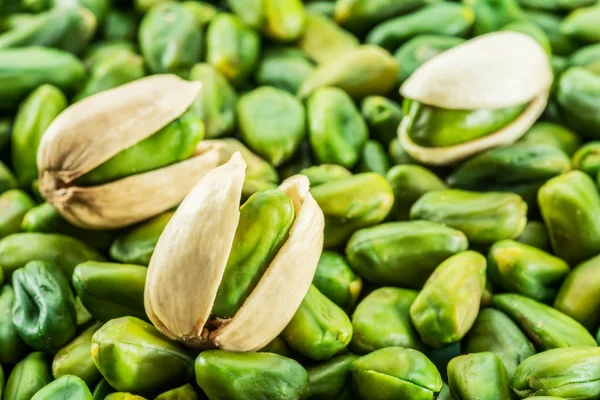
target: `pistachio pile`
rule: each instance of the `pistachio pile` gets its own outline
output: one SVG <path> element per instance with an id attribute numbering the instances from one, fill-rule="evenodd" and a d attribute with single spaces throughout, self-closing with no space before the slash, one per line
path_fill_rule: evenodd
<path id="1" fill-rule="evenodd" d="M 0 400 L 435 400 L 600 400 L 600 1 L 587 0 L 0 0 Z"/>

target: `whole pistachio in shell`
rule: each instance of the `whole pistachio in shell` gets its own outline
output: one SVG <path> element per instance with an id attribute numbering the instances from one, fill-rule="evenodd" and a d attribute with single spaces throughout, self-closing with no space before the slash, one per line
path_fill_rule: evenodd
<path id="1" fill-rule="evenodd" d="M 212 170 L 190 191 L 169 222 L 159 240 L 149 264 L 145 290 L 145 310 L 150 319 L 162 333 L 191 347 L 202 348 L 218 348 L 234 351 L 254 351 L 263 347 L 281 333 L 292 318 L 308 291 L 316 269 L 323 245 L 324 215 L 309 192 L 309 179 L 300 175 L 290 177 L 277 188 L 256 192 L 240 207 L 247 163 L 237 151 L 228 162 Z"/>
<path id="2" fill-rule="evenodd" d="M 86 98 L 70 106 L 55 119 L 43 135 L 37 156 L 41 193 L 68 221 L 77 226 L 88 229 L 109 229 L 122 227 L 147 219 L 179 204 L 192 187 L 210 170 L 218 165 L 219 154 L 215 151 L 198 154 L 196 147 L 205 133 L 202 122 L 186 111 L 201 90 L 200 82 L 187 82 L 173 75 L 154 75 Z"/>
<path id="3" fill-rule="evenodd" d="M 541 114 L 546 105 L 553 76 L 548 57 L 544 50 L 535 40 L 521 33 L 508 31 L 486 34 L 459 45 L 431 59 L 418 68 L 402 86 L 400 92 L 404 98 L 404 117 L 399 127 L 398 135 L 403 148 L 415 159 L 425 164 L 438 165 L 451 164 L 490 148 L 511 144 L 524 135 Z"/>

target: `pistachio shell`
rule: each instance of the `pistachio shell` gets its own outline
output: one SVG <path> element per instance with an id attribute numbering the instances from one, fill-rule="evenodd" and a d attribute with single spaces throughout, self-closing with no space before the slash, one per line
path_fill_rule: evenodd
<path id="1" fill-rule="evenodd" d="M 239 219 L 239 206 L 246 164 L 237 151 L 227 163 L 208 173 L 187 196 L 165 229 L 157 245 L 148 270 L 145 300 L 146 311 L 157 328 L 166 335 L 195 347 L 215 347 L 236 351 L 252 351 L 262 348 L 279 334 L 291 319 L 308 290 L 316 268 L 322 247 L 324 220 L 323 214 L 310 194 L 307 177 L 299 176 L 289 178 L 280 187 L 293 201 L 296 217 L 288 239 L 265 272 L 257 285 L 232 319 L 213 321 L 207 326 L 216 294 L 222 278 Z"/>
<path id="2" fill-rule="evenodd" d="M 37 160 L 42 194 L 73 224 L 85 228 L 117 228 L 141 221 L 177 205 L 193 185 L 209 170 L 218 164 L 218 154 L 210 152 L 170 166 L 118 180 L 104 185 L 88 187 L 72 186 L 73 181 L 129 147 L 148 137 L 182 114 L 193 101 L 202 86 L 196 82 L 186 82 L 172 75 L 154 75 L 89 97 L 71 106 L 57 117 L 46 131 L 41 142 Z M 171 184 L 176 178 L 178 185 Z"/>

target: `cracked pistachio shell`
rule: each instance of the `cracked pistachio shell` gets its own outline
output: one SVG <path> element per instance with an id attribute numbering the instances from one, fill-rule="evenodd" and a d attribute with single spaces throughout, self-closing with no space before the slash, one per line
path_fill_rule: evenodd
<path id="1" fill-rule="evenodd" d="M 511 391 L 506 370 L 499 357 L 491 352 L 483 352 L 471 354 L 463 355 L 453 358 L 448 365 L 448 376 L 450 391 L 457 400 L 475 400 L 479 399 L 492 400 L 506 400 L 511 398 Z"/>
<path id="2" fill-rule="evenodd" d="M 417 350 L 398 347 L 389 347 L 372 352 L 359 358 L 352 363 L 350 368 L 354 385 L 361 399 L 378 400 L 432 400 L 436 398 L 442 387 L 442 379 L 434 364 L 423 354 Z"/>
<path id="3" fill-rule="evenodd" d="M 552 80 L 552 69 L 544 49 L 534 40 L 525 34 L 507 31 L 487 34 L 457 46 L 431 59 L 418 68 L 402 86 L 400 92 L 406 98 L 428 105 L 451 110 L 473 110 L 506 108 L 528 103 L 527 107 L 514 121 L 492 133 L 479 139 L 457 145 L 434 148 L 421 147 L 410 139 L 408 133 L 409 119 L 403 119 L 398 132 L 401 144 L 412 157 L 424 163 L 436 165 L 447 165 L 471 156 L 489 148 L 510 144 L 520 138 L 532 125 L 542 113 L 546 105 Z"/>
<path id="4" fill-rule="evenodd" d="M 584 346 L 549 350 L 529 357 L 520 364 L 511 380 L 511 386 L 520 399 L 530 396 L 534 399 L 540 399 L 544 396 L 555 396 L 559 398 L 589 400 L 600 398 L 600 347 L 588 347 Z"/>
<path id="5" fill-rule="evenodd" d="M 214 152 L 208 152 L 169 166 L 131 176 L 98 186 L 84 187 L 75 186 L 74 181 L 120 152 L 150 136 L 182 114 L 192 103 L 202 86 L 196 82 L 186 82 L 172 75 L 154 75 L 86 98 L 68 108 L 55 119 L 45 133 L 40 144 L 37 161 L 39 171 L 41 192 L 61 213 L 68 221 L 77 226 L 89 229 L 105 229 L 122 227 L 151 217 L 177 205 L 202 176 L 217 165 L 218 155 Z"/>
<path id="6" fill-rule="evenodd" d="M 301 176 L 294 176 L 283 182 L 279 189 L 292 199 L 296 217 L 287 239 L 251 293 L 233 317 L 216 321 L 210 318 L 213 305 L 231 249 L 240 214 L 240 201 L 246 166 L 240 154 L 236 152 L 227 163 L 212 170 L 195 186 L 182 203 L 160 237 L 148 269 L 145 292 L 145 308 L 150 319 L 160 331 L 169 337 L 194 347 L 215 347 L 235 351 L 252 351 L 262 348 L 279 334 L 293 317 L 308 290 L 317 266 L 323 243 L 324 216 L 309 191 L 308 178 Z"/>

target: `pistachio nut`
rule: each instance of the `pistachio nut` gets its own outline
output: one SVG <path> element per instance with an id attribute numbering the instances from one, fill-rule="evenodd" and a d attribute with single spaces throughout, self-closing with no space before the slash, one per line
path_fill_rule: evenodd
<path id="1" fill-rule="evenodd" d="M 70 223 L 84 228 L 103 229 L 122 227 L 148 218 L 177 205 L 204 174 L 217 165 L 218 155 L 214 152 L 193 156 L 194 148 L 184 151 L 178 151 L 196 144 L 201 137 L 194 126 L 201 122 L 188 115 L 178 119 L 192 103 L 202 85 L 195 82 L 186 82 L 172 75 L 154 75 L 86 98 L 68 108 L 54 120 L 43 136 L 38 153 L 38 164 L 41 192 L 61 213 Z M 161 156 L 148 157 L 148 152 L 156 151 L 157 146 Z M 170 149 L 177 143 L 177 155 Z M 176 142 L 171 135 L 179 138 Z"/>
<path id="2" fill-rule="evenodd" d="M 548 231 L 546 227 L 542 222 L 533 220 L 528 220 L 524 230 L 515 240 L 518 242 L 546 251 L 550 251 L 550 241 Z"/>
<path id="3" fill-rule="evenodd" d="M 332 20 L 326 16 L 311 12 L 306 12 L 306 26 L 303 34 L 297 44 L 312 60 L 319 64 L 325 63 L 340 57 L 345 53 L 354 49 L 359 46 L 359 40 L 353 35 L 343 29 Z"/>
<path id="4" fill-rule="evenodd" d="M 5 284 L 0 287 L 0 364 L 5 365 L 15 364 L 25 357 L 31 350 L 20 337 L 16 328 L 12 322 L 12 310 L 15 298 L 14 291 L 11 285 Z"/>
<path id="5" fill-rule="evenodd" d="M 398 133 L 402 145 L 412 157 L 426 164 L 441 165 L 451 164 L 490 148 L 513 143 L 525 133 L 542 113 L 546 105 L 552 80 L 552 70 L 546 53 L 536 41 L 521 33 L 508 31 L 492 33 L 467 41 L 431 59 L 418 68 L 402 86 L 400 92 L 405 98 L 404 104 L 406 117 L 402 120 Z"/>
<path id="6" fill-rule="evenodd" d="M 570 157 L 581 147 L 582 143 L 581 138 L 573 131 L 564 126 L 549 122 L 536 122 L 517 143 L 528 143 L 538 145 L 546 144 L 552 146 L 561 150 Z"/>
<path id="7" fill-rule="evenodd" d="M 309 180 L 311 187 L 314 187 L 332 181 L 340 180 L 352 176 L 352 172 L 342 166 L 335 164 L 320 164 L 322 165 L 308 167 L 301 170 L 299 174 L 305 175 Z"/>
<path id="8" fill-rule="evenodd" d="M 428 1 L 424 0 L 380 0 L 376 1 L 368 0 L 339 0 L 335 2 L 334 15 L 335 21 L 339 24 L 354 32 L 362 32 L 370 27 L 377 22 L 410 12 L 424 5 Z"/>
<path id="9" fill-rule="evenodd" d="M 348 391 L 353 389 L 351 387 L 350 364 L 359 357 L 353 354 L 350 353 L 334 357 L 327 361 L 308 368 L 307 370 L 309 381 L 308 399 L 315 400 L 325 400 L 333 398 L 340 399 Z"/>
<path id="10" fill-rule="evenodd" d="M 65 376 L 76 376 L 83 380 L 90 388 L 99 382 L 102 377 L 93 360 L 90 350 L 92 343 L 92 335 L 103 325 L 100 323 L 95 323 L 66 345 L 55 354 L 52 364 L 52 373 L 55 379 Z"/>
<path id="11" fill-rule="evenodd" d="M 281 337 L 277 337 L 261 349 L 258 352 L 262 352 L 278 354 L 285 357 L 289 356 L 290 352 L 289 348 L 285 341 Z"/>
<path id="12" fill-rule="evenodd" d="M 354 309 L 362 290 L 363 283 L 361 277 L 354 272 L 346 260 L 341 254 L 330 251 L 324 251 L 320 257 L 313 281 L 313 285 L 323 294 L 344 310 L 349 311 Z"/>
<path id="13" fill-rule="evenodd" d="M 174 389 L 164 392 L 157 396 L 154 400 L 200 400 L 200 397 L 192 385 L 189 383 Z"/>
<path id="14" fill-rule="evenodd" d="M 362 100 L 360 109 L 369 129 L 370 136 L 385 146 L 389 146 L 391 141 L 396 138 L 397 129 L 403 116 L 403 111 L 400 105 L 394 101 L 382 96 L 367 96 Z"/>
<path id="15" fill-rule="evenodd" d="M 391 166 L 391 162 L 386 150 L 382 144 L 374 140 L 368 140 L 363 147 L 360 161 L 356 167 L 356 171 L 364 173 L 367 172 L 375 172 L 385 177 Z"/>
<path id="16" fill-rule="evenodd" d="M 275 47 L 266 49 L 254 73 L 254 78 L 257 84 L 261 86 L 272 86 L 286 91 L 292 94 L 296 94 L 302 83 L 314 70 L 314 65 L 305 52 L 299 49 L 292 47 Z"/>
<path id="17" fill-rule="evenodd" d="M 3 395 L 3 400 L 31 400 L 36 393 L 52 381 L 51 370 L 46 356 L 40 352 L 33 352 L 15 365 L 8 377 Z"/>
<path id="18" fill-rule="evenodd" d="M 489 400 L 507 400 L 511 398 L 511 390 L 506 370 L 499 357 L 491 352 L 482 352 L 471 354 L 463 355 L 453 358 L 448 365 L 448 377 L 450 390 L 453 396 L 458 400 L 484 399 Z"/>
<path id="19" fill-rule="evenodd" d="M 188 194 L 167 225 L 158 242 L 148 268 L 144 300 L 146 311 L 150 319 L 163 334 L 190 346 L 204 348 L 217 347 L 227 350 L 248 351 L 261 349 L 279 334 L 293 317 L 309 288 L 317 266 L 323 243 L 324 216 L 309 191 L 308 179 L 301 175 L 289 178 L 277 189 L 257 192 L 239 209 L 246 166 L 240 154 L 236 152 L 227 163 L 209 172 Z"/>
<path id="20" fill-rule="evenodd" d="M 600 33 L 597 28 L 600 21 L 600 5 L 596 4 L 592 4 L 587 7 L 582 7 L 570 12 L 561 24 L 561 31 L 568 36 L 587 43 L 596 43 L 600 42 Z"/>
<path id="21" fill-rule="evenodd" d="M 51 400 L 59 398 L 66 399 L 88 400 L 92 400 L 92 394 L 84 381 L 78 377 L 73 375 L 64 375 L 45 386 L 36 393 L 30 400 Z"/>
<path id="22" fill-rule="evenodd" d="M 16 189 L 18 186 L 18 182 L 12 171 L 0 160 L 0 194 L 8 190 L 12 189 Z"/>
<path id="23" fill-rule="evenodd" d="M 550 42 L 553 54 L 563 56 L 567 56 L 574 52 L 580 45 L 579 41 L 567 35 L 561 30 L 561 24 L 564 16 L 543 10 L 530 9 L 526 9 L 525 12 L 526 17 L 542 29 L 546 34 Z M 547 4 L 549 3 L 544 0 L 541 0 Z"/>
<path id="24" fill-rule="evenodd" d="M 21 222 L 28 211 L 33 208 L 35 204 L 29 195 L 20 190 L 13 189 L 0 194 L 0 238 L 2 238 L 12 234 L 20 232 L 21 228 Z"/>

